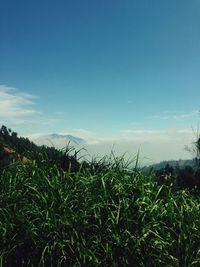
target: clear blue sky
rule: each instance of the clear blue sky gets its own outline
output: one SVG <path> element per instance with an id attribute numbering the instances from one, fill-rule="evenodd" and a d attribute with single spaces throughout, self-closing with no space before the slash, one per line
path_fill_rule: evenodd
<path id="1" fill-rule="evenodd" d="M 120 0 L 60 0 L 56 1 L 48 0 L 21 1 L 1 0 L 0 5 L 0 89 L 4 94 L 4 110 L 0 107 L 0 117 L 3 122 L 25 134 L 40 132 L 64 131 L 68 129 L 83 129 L 104 135 L 118 135 L 124 131 L 172 128 L 188 128 L 196 123 L 195 111 L 199 110 L 200 96 L 200 0 L 194 0 Z M 23 98 L 17 103 L 5 105 L 11 95 Z M 29 114 L 20 113 L 20 108 L 29 110 Z M 15 110 L 15 116 L 8 116 Z M 10 91 L 9 87 L 17 89 Z M 33 99 L 30 95 L 38 97 Z"/>

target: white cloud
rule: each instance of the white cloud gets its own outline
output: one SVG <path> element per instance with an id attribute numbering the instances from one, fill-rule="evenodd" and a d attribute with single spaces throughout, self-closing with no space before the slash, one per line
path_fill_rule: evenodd
<path id="1" fill-rule="evenodd" d="M 186 113 L 173 113 L 166 111 L 162 113 L 164 114 L 149 116 L 145 118 L 149 119 L 153 119 L 168 120 L 175 120 L 177 121 L 186 119 L 190 118 L 195 117 L 198 115 L 199 115 L 199 110 L 193 110 L 193 111 Z"/>
<path id="2" fill-rule="evenodd" d="M 139 135 L 144 134 L 157 134 L 163 132 L 159 130 L 152 130 L 138 129 L 134 130 L 128 129 L 127 130 L 123 130 L 120 132 L 127 134 L 134 134 L 138 135 L 139 133 Z"/>
<path id="3" fill-rule="evenodd" d="M 145 136 L 154 135 L 166 135 L 183 134 L 192 134 L 193 132 L 193 130 L 188 128 L 169 128 L 165 129 L 132 129 L 134 130 L 130 129 L 122 130 L 121 133 L 131 135 L 147 135 Z"/>
<path id="4" fill-rule="evenodd" d="M 166 143 L 171 142 L 171 143 L 175 142 L 179 142 L 181 140 L 187 141 L 188 139 L 191 140 L 195 138 L 194 130 L 189 128 L 165 128 L 163 129 L 142 129 L 136 130 L 138 129 L 133 129 L 122 130 L 121 132 L 125 140 L 136 140 L 142 142 L 161 143 Z"/>
<path id="5" fill-rule="evenodd" d="M 34 108 L 33 107 L 35 103 L 33 102 L 36 98 L 36 96 L 20 92 L 17 89 L 3 85 L 0 85 L 0 119 L 6 122 L 6 121 L 10 121 L 15 122 L 17 124 L 23 121 L 23 118 L 37 114 L 38 114 L 38 111 Z"/>

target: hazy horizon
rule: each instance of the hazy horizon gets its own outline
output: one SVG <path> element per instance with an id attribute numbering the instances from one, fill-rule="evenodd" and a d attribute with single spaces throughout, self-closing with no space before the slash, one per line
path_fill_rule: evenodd
<path id="1" fill-rule="evenodd" d="M 128 140 L 122 139 L 110 140 L 108 139 L 92 140 L 84 136 L 80 141 L 78 136 L 71 132 L 69 138 L 68 135 L 70 133 L 61 133 L 56 135 L 52 137 L 52 133 L 47 134 L 43 135 L 42 133 L 34 135 L 26 136 L 31 140 L 38 145 L 43 145 L 52 146 L 58 149 L 64 149 L 67 147 L 73 148 L 77 151 L 81 150 L 79 153 L 79 157 L 83 157 L 88 160 L 95 159 L 99 159 L 106 155 L 110 156 L 113 152 L 115 156 L 124 156 L 126 160 L 133 160 L 133 164 L 139 153 L 139 162 L 142 166 L 154 164 L 162 161 L 169 160 L 191 159 L 195 157 L 193 153 L 188 151 L 186 148 L 187 147 L 183 142 L 188 143 L 188 147 L 192 149 L 192 144 L 195 138 L 195 136 L 190 135 L 190 142 L 186 139 L 184 139 L 187 135 L 182 139 L 178 141 L 177 139 L 172 142 L 167 140 L 165 141 L 155 142 L 155 140 L 151 142 L 148 141 L 138 142 L 138 140 Z M 176 144 L 176 152 L 171 148 Z"/>

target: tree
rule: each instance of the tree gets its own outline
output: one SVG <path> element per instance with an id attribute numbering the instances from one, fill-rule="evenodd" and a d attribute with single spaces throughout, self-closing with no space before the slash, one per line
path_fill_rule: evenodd
<path id="1" fill-rule="evenodd" d="M 196 142 L 194 143 L 195 145 L 196 156 L 198 163 L 199 168 L 200 166 L 200 137 L 198 137 Z"/>

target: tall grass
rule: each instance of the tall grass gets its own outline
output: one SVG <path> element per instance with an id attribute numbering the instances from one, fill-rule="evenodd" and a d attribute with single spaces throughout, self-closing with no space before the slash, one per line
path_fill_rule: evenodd
<path id="1" fill-rule="evenodd" d="M 176 266 L 184 267 L 189 266 L 200 266 L 200 197 L 185 191 L 174 192 L 172 188 L 164 185 L 160 186 L 153 182 L 152 177 L 144 175 L 136 168 L 129 172 L 123 159 L 115 159 L 91 164 L 75 173 L 70 171 L 64 172 L 53 166 L 46 168 L 44 161 L 43 167 L 35 162 L 25 165 L 17 163 L 13 164 L 4 172 L 0 178 L 0 266 L 5 267 L 30 266 L 34 267 L 87 266 Z"/>

